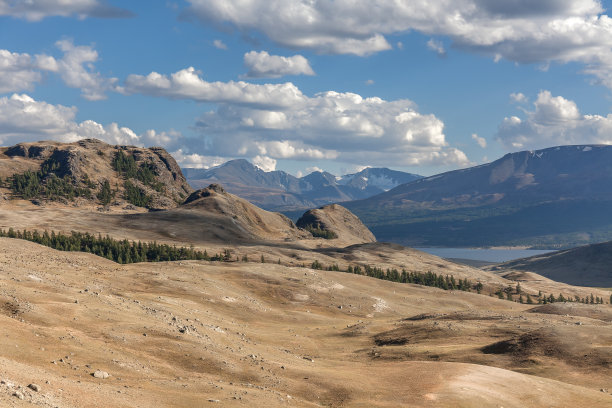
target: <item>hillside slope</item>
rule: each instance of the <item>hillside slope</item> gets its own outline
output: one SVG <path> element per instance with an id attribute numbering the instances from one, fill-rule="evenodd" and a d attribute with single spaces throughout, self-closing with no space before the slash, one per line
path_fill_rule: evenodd
<path id="1" fill-rule="evenodd" d="M 515 260 L 487 268 L 492 271 L 524 271 L 533 272 L 559 282 L 564 282 L 572 285 L 602 287 L 612 287 L 612 242 L 598 243 L 532 257 Z"/>
<path id="2" fill-rule="evenodd" d="M 535 151 L 512 153 L 488 164 L 429 177 L 399 186 L 389 191 L 364 200 L 344 203 L 346 207 L 360 217 L 379 239 L 413 245 L 458 246 L 506 245 L 573 246 L 582 243 L 601 241 L 612 238 L 612 214 L 609 210 L 612 200 L 612 146 L 596 145 L 556 147 Z"/>

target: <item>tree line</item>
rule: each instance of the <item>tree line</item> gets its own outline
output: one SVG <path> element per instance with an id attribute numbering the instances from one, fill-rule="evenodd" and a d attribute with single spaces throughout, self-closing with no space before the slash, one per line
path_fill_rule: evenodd
<path id="1" fill-rule="evenodd" d="M 41 233 L 36 230 L 32 231 L 19 231 L 9 227 L 8 231 L 0 228 L 0 237 L 23 239 L 63 251 L 73 251 L 90 253 L 103 257 L 121 264 L 140 262 L 152 262 L 186 260 L 210 260 L 214 261 L 227 260 L 226 254 L 217 254 L 211 257 L 206 250 L 202 251 L 189 247 L 180 247 L 154 242 L 138 242 L 114 239 L 108 236 L 103 237 L 87 233 L 73 232 L 69 235 L 60 233 L 45 231 Z"/>
<path id="2" fill-rule="evenodd" d="M 604 298 L 590 294 L 590 296 L 582 297 L 576 295 L 572 298 L 571 296 L 564 296 L 561 292 L 557 297 L 553 294 L 546 295 L 540 290 L 537 295 L 533 295 L 523 292 L 520 283 L 517 283 L 516 287 L 511 286 L 501 287 L 495 291 L 494 295 L 497 295 L 499 299 L 505 299 L 511 301 L 515 301 L 515 298 L 519 303 L 534 304 L 545 304 L 561 302 L 572 302 L 588 304 L 604 304 L 605 302 Z M 612 295 L 610 295 L 610 304 L 612 304 Z"/>
<path id="3" fill-rule="evenodd" d="M 150 262 L 192 260 L 219 261 L 226 262 L 238 261 L 238 256 L 234 259 L 230 250 L 226 249 L 220 254 L 209 255 L 206 250 L 196 250 L 193 246 L 189 247 L 138 241 L 118 240 L 110 237 L 72 231 L 69 235 L 59 232 L 16 230 L 12 228 L 5 230 L 0 228 L 0 237 L 14 238 L 26 240 L 59 250 L 91 253 L 121 264 L 141 262 Z M 410 283 L 447 290 L 476 291 L 479 295 L 484 288 L 481 282 L 473 283 L 468 279 L 457 279 L 452 275 L 437 274 L 433 272 L 420 272 L 374 267 L 370 266 L 350 265 L 343 271 L 336 263 L 325 267 L 316 259 L 310 266 L 312 269 L 345 272 L 400 283 Z M 592 295 L 582 298 L 576 296 L 572 299 L 561 294 L 557 297 L 551 294 L 547 296 L 540 291 L 534 300 L 530 294 L 525 294 L 519 282 L 515 287 L 511 286 L 500 288 L 495 292 L 499 298 L 514 301 L 516 295 L 520 303 L 535 304 L 544 304 L 558 302 L 580 302 L 588 304 L 605 304 L 604 298 Z M 246 263 L 250 260 L 244 254 L 241 260 Z M 263 253 L 259 261 L 267 263 Z M 610 304 L 612 304 L 612 295 L 610 295 Z"/>

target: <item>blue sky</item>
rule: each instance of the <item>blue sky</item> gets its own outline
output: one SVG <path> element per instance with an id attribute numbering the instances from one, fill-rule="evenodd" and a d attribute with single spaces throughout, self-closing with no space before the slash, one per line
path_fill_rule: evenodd
<path id="1" fill-rule="evenodd" d="M 607 3 L 593 0 L 509 0 L 367 1 L 345 0 L 192 0 L 188 1 L 0 0 L 0 144 L 8 145 L 23 141 L 47 139 L 70 141 L 93 136 L 111 143 L 164 146 L 185 167 L 208 167 L 232 158 L 245 157 L 266 170 L 279 169 L 300 175 L 319 168 L 338 174 L 355 171 L 367 166 L 386 167 L 428 175 L 494 160 L 508 152 L 567 144 L 612 143 L 611 91 L 612 85 L 612 20 L 607 17 Z"/>

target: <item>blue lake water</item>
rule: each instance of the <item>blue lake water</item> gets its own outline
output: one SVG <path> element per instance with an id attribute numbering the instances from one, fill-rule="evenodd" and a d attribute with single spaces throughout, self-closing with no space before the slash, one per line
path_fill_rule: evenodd
<path id="1" fill-rule="evenodd" d="M 414 248 L 443 258 L 454 258 L 492 262 L 496 263 L 548 253 L 553 251 L 547 250 L 511 249 L 487 249 L 465 248 Z"/>

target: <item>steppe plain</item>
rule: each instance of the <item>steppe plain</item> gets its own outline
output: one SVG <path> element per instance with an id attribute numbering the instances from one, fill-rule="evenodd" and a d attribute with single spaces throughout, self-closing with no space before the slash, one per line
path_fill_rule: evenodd
<path id="1" fill-rule="evenodd" d="M 93 230 L 116 237 L 188 244 L 213 252 L 227 247 L 237 256 L 247 255 L 251 262 L 186 261 L 121 265 L 89 254 L 57 251 L 22 240 L 0 238 L 0 406 L 14 407 L 37 405 L 50 407 L 323 406 L 387 407 L 408 406 L 463 407 L 603 407 L 612 405 L 612 311 L 609 305 L 564 304 L 526 305 L 490 297 L 488 291 L 513 283 L 498 275 L 397 246 L 373 243 L 337 248 L 326 240 L 264 241 L 230 245 L 180 234 L 181 226 L 150 223 L 147 229 L 122 227 L 124 214 L 96 212 L 93 208 L 70 209 L 12 201 L 0 211 L 0 226 L 32 229 Z M 485 286 L 482 295 L 385 281 L 339 272 L 315 270 L 306 267 L 315 259 L 324 264 L 365 264 L 442 272 L 481 281 Z M 520 278 L 525 292 L 609 295 L 609 291 L 567 286 L 526 272 Z M 98 369 L 111 375 L 104 379 L 92 376 Z M 274 263 L 260 263 L 261 254 Z M 39 385 L 39 392 L 26 387 L 30 384 Z"/>

